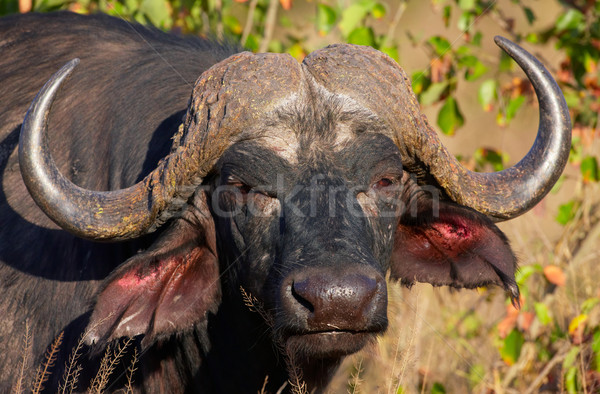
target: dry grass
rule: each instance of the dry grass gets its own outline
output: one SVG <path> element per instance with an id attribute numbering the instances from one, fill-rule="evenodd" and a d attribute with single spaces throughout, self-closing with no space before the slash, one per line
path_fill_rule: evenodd
<path id="1" fill-rule="evenodd" d="M 285 357 L 286 366 L 289 376 L 288 383 L 290 386 L 293 394 L 308 394 L 307 388 L 302 375 L 302 371 L 298 368 L 295 353 L 290 349 L 278 343 L 281 352 Z M 259 300 L 240 286 L 240 290 L 244 302 L 250 311 L 258 313 L 269 327 L 273 330 L 274 324 L 272 317 L 268 314 Z M 285 385 L 278 390 L 282 392 L 285 387 Z M 264 391 L 264 385 L 262 391 Z"/>
<path id="2" fill-rule="evenodd" d="M 89 389 L 88 390 L 89 393 L 101 393 L 105 391 L 108 386 L 110 378 L 122 357 L 125 355 L 128 348 L 132 342 L 132 338 L 127 338 L 122 342 L 110 344 L 107 347 L 98 372 L 94 379 L 92 381 Z"/>
<path id="3" fill-rule="evenodd" d="M 38 367 L 36 371 L 35 377 L 31 389 L 33 393 L 39 393 L 44 390 L 43 384 L 50 378 L 51 371 L 55 364 L 58 352 L 62 343 L 64 335 L 64 332 L 61 332 L 55 339 L 49 348 L 46 352 L 44 357 L 44 361 Z"/>
<path id="4" fill-rule="evenodd" d="M 25 323 L 25 332 L 23 338 L 23 342 L 21 352 L 21 357 L 22 357 L 19 369 L 19 375 L 16 383 L 12 390 L 12 393 L 19 394 L 23 393 L 25 390 L 25 383 L 27 379 L 27 372 L 29 369 L 29 361 L 30 355 L 32 351 L 33 341 L 33 336 L 30 330 L 29 322 L 27 320 Z"/>
<path id="5" fill-rule="evenodd" d="M 87 393 L 102 393 L 110 389 L 111 377 L 120 360 L 128 353 L 128 349 L 133 343 L 132 339 L 128 338 L 118 342 L 114 342 L 107 347 L 99 369 L 87 389 Z M 72 350 L 66 363 L 58 393 L 62 394 L 83 391 L 78 387 L 80 374 L 85 367 L 80 361 L 80 356 L 85 344 L 85 339 L 96 326 L 87 329 L 80 337 L 77 344 Z M 31 387 L 31 392 L 36 394 L 44 391 L 44 385 L 50 378 L 56 365 L 57 356 L 64 339 L 64 332 L 61 332 L 48 348 L 41 363 L 37 368 Z M 32 335 L 27 321 L 23 339 L 22 358 L 19 370 L 19 375 L 12 390 L 13 393 L 21 393 L 25 391 L 25 384 L 28 373 L 29 365 L 32 349 Z M 126 393 L 133 393 L 134 376 L 139 358 L 138 350 L 134 347 L 130 364 L 125 374 L 126 380 L 123 390 Z M 96 324 L 103 324 L 102 320 Z"/>

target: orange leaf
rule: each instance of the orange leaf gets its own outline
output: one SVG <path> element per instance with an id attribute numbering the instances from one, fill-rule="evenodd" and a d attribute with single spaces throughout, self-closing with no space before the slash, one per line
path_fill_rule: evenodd
<path id="1" fill-rule="evenodd" d="M 524 332 L 528 332 L 531 325 L 535 317 L 535 314 L 531 312 L 521 312 L 521 313 L 518 319 L 518 325 L 520 329 Z"/>
<path id="2" fill-rule="evenodd" d="M 543 270 L 545 276 L 549 282 L 558 286 L 564 286 L 566 282 L 566 277 L 563 271 L 560 267 L 553 265 L 545 266 Z"/>
<path id="3" fill-rule="evenodd" d="M 290 10 L 292 6 L 292 0 L 280 0 L 280 3 L 283 9 L 286 10 Z"/>
<path id="4" fill-rule="evenodd" d="M 516 325 L 519 314 L 519 310 L 515 308 L 512 304 L 508 304 L 506 308 L 506 315 L 504 319 L 497 325 L 498 333 L 501 338 L 505 338 L 512 330 Z"/>
<path id="5" fill-rule="evenodd" d="M 497 326 L 498 332 L 500 337 L 503 339 L 509 334 L 516 325 L 518 315 L 507 315 Z"/>

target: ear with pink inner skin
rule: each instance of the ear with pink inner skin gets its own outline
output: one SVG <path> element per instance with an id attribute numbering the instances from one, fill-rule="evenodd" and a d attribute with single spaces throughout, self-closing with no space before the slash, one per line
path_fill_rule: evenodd
<path id="1" fill-rule="evenodd" d="M 397 228 L 391 263 L 391 277 L 406 285 L 411 285 L 415 282 L 425 282 L 437 286 L 447 285 L 456 288 L 474 288 L 493 284 L 503 287 L 510 295 L 514 303 L 518 304 L 519 290 L 514 276 L 517 266 L 515 257 L 504 234 L 485 216 L 469 208 L 450 202 L 440 201 L 438 210 L 430 199 L 421 198 L 414 217 L 408 211 L 403 215 Z"/>
<path id="2" fill-rule="evenodd" d="M 175 221 L 148 250 L 131 258 L 118 268 L 106 281 L 98 297 L 88 326 L 89 332 L 86 342 L 93 343 L 106 341 L 125 336 L 130 337 L 145 335 L 141 345 L 146 346 L 161 338 L 191 328 L 205 319 L 208 312 L 216 312 L 221 296 L 218 261 L 216 253 L 214 222 L 209 215 L 193 214 Z"/>

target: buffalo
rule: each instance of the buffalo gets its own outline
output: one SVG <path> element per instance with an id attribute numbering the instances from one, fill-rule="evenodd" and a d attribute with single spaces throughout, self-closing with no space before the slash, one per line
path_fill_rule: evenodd
<path id="1" fill-rule="evenodd" d="M 570 118 L 562 93 L 548 72 L 531 54 L 504 38 L 495 42 L 521 66 L 537 93 L 540 115 L 539 131 L 532 149 L 514 166 L 498 173 L 474 173 L 463 167 L 441 143 L 421 112 L 405 72 L 391 59 L 373 48 L 340 44 L 314 51 L 300 64 L 288 55 L 244 52 L 235 45 L 165 33 L 105 15 L 84 16 L 65 12 L 12 16 L 0 19 L 0 236 L 1 320 L 0 388 L 13 385 L 26 350 L 39 362 L 55 336 L 63 333 L 45 389 L 60 387 L 71 350 L 83 343 L 80 362 L 97 366 L 106 345 L 133 337 L 137 362 L 132 384 L 140 391 L 246 392 L 292 390 L 323 391 L 343 357 L 357 351 L 387 330 L 387 277 L 408 286 L 418 281 L 460 288 L 499 285 L 518 303 L 519 292 L 514 276 L 517 261 L 504 234 L 493 224 L 525 213 L 546 195 L 564 168 L 570 148 Z M 75 390 L 84 390 L 96 371 L 84 365 Z M 22 350 L 23 332 L 30 333 L 31 347 Z M 109 390 L 131 383 L 120 377 Z"/>

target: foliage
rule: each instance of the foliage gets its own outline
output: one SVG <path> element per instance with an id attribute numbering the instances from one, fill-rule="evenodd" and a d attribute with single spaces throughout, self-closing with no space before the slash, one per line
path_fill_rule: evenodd
<path id="1" fill-rule="evenodd" d="M 485 307 L 454 307 L 453 312 L 439 312 L 448 324 L 442 334 L 455 345 L 454 352 L 478 353 L 476 343 L 488 342 L 494 345 L 493 363 L 478 359 L 459 372 L 468 390 L 497 391 L 500 387 L 536 391 L 541 387 L 548 391 L 597 392 L 600 387 L 600 288 L 592 286 L 582 290 L 577 283 L 577 271 L 570 266 L 574 253 L 582 247 L 589 233 L 599 222 L 597 195 L 600 177 L 597 148 L 600 106 L 600 2 L 581 0 L 548 1 L 562 10 L 548 26 L 533 29 L 541 1 L 512 0 L 508 2 L 481 0 L 430 0 L 430 5 L 445 33 L 425 34 L 400 30 L 402 17 L 413 2 L 381 0 L 34 0 L 31 8 L 36 11 L 67 9 L 83 13 L 100 11 L 129 20 L 152 24 L 164 30 L 238 40 L 250 50 L 284 52 L 300 60 L 309 52 L 329 42 L 341 41 L 375 47 L 398 61 L 400 57 L 399 36 L 405 33 L 413 51 L 425 51 L 428 61 L 426 66 L 410 71 L 413 88 L 422 106 L 437 111 L 437 126 L 446 135 L 459 134 L 474 111 L 464 111 L 459 89 L 469 89 L 483 112 L 492 114 L 498 126 L 507 128 L 521 114 L 535 106 L 534 93 L 528 81 L 505 54 L 485 52 L 483 43 L 492 39 L 484 33 L 484 24 L 493 23 L 507 36 L 532 50 L 552 47 L 560 61 L 558 69 L 551 69 L 566 97 L 574 128 L 569 179 L 575 190 L 551 215 L 565 230 L 557 243 L 522 267 L 517 277 L 523 296 L 520 309 L 514 308 L 506 299 L 503 319 L 489 323 L 483 316 Z M 403 379 L 409 361 L 398 362 L 398 342 L 380 352 L 391 359 L 392 369 L 387 377 L 388 392 L 428 391 L 438 393 L 454 391 L 428 370 L 418 370 L 418 383 L 412 385 Z M 509 160 L 506 152 L 481 146 L 468 157 L 459 157 L 464 164 L 478 171 L 501 171 Z M 348 374 L 348 387 L 353 392 L 370 392 L 360 387 L 367 385 L 370 363 L 354 360 Z M 28 8 L 27 1 L 0 0 L 0 16 Z M 494 292 L 481 288 L 482 304 L 492 305 Z M 508 9 L 521 15 L 525 25 L 519 26 L 509 14 Z M 411 341 L 400 351 L 410 355 Z M 78 350 L 74 350 L 71 363 L 76 364 Z M 295 9 L 302 9 L 302 19 L 296 16 Z M 52 360 L 51 352 L 46 359 L 49 366 Z M 64 382 L 76 381 L 76 374 Z M 555 189 L 560 190 L 564 177 Z M 461 38 L 455 39 L 457 28 Z"/>

